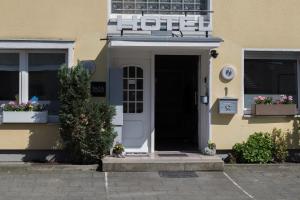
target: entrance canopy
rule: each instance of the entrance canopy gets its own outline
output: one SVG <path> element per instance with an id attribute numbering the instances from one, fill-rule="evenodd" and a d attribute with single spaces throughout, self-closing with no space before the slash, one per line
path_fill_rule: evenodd
<path id="1" fill-rule="evenodd" d="M 219 47 L 221 42 L 224 41 L 220 38 L 216 37 L 190 36 L 183 36 L 177 35 L 167 36 L 145 35 L 122 35 L 124 36 L 116 35 L 108 36 L 109 42 L 109 48 L 126 47 L 155 47 L 153 48 L 162 47 L 169 47 L 188 48 L 192 48 L 211 49 Z"/>

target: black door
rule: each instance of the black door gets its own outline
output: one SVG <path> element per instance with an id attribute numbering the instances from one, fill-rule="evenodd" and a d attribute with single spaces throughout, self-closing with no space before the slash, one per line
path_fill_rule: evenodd
<path id="1" fill-rule="evenodd" d="M 155 57 L 155 138 L 156 150 L 195 150 L 198 146 L 198 125 L 197 99 L 197 94 L 198 88 L 197 89 L 198 66 L 198 56 L 179 56 L 159 55 Z"/>

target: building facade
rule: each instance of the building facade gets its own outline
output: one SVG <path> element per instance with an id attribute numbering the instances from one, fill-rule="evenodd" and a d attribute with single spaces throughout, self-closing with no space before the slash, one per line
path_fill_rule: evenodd
<path id="1" fill-rule="evenodd" d="M 206 147 L 208 140 L 212 140 L 220 150 L 229 150 L 236 143 L 247 139 L 249 135 L 255 132 L 271 132 L 274 127 L 292 131 L 297 119 L 297 113 L 268 116 L 255 116 L 252 106 L 256 96 L 268 96 L 276 100 L 282 95 L 292 96 L 296 105 L 299 101 L 299 87 L 300 29 L 297 23 L 300 19 L 297 9 L 298 0 L 290 0 L 284 4 L 277 0 L 230 0 L 226 1 L 208 0 L 92 0 L 88 2 L 73 0 L 39 2 L 32 0 L 25 1 L 15 0 L 2 0 L 0 10 L 2 14 L 0 34 L 0 103 L 6 103 L 18 97 L 20 102 L 26 102 L 34 96 L 39 97 L 40 101 L 49 105 L 48 124 L 25 123 L 4 123 L 1 113 L 0 136 L 0 147 L 1 151 L 30 150 L 53 150 L 61 148 L 58 130 L 59 126 L 56 75 L 58 69 L 61 64 L 66 64 L 71 67 L 78 60 L 95 67 L 93 71 L 92 82 L 106 87 L 106 94 L 102 97 L 93 97 L 97 101 L 108 101 L 118 109 L 114 122 L 118 135 L 116 140 L 124 144 L 127 152 L 149 153 L 158 150 L 200 150 Z M 299 148 L 299 138 L 292 136 L 290 148 Z"/>

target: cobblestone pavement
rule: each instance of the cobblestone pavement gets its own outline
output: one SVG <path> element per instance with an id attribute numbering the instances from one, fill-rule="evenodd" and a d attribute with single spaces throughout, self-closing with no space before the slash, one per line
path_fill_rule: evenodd
<path id="1" fill-rule="evenodd" d="M 65 200 L 100 200 L 104 199 L 115 200 L 189 200 L 245 200 L 249 199 L 260 200 L 300 200 L 300 165 L 294 165 L 292 166 L 266 166 L 260 167 L 252 166 L 248 167 L 238 166 L 226 166 L 225 172 L 205 172 L 183 173 L 107 173 L 91 171 L 73 171 L 43 170 L 37 171 L 0 169 L 0 200 L 17 200 L 21 199 L 32 200 Z"/>

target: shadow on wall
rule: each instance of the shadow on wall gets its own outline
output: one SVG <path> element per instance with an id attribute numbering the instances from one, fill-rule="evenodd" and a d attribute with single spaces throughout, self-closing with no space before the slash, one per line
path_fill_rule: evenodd
<path id="1" fill-rule="evenodd" d="M 214 125 L 229 125 L 234 116 L 235 115 L 219 114 L 219 102 L 220 101 L 216 100 L 213 105 L 211 109 L 211 114 L 212 112 L 211 119 L 211 123 Z"/>
<path id="2" fill-rule="evenodd" d="M 25 162 L 30 161 L 43 161 L 50 160 L 51 155 L 55 155 L 59 152 L 61 152 L 60 147 L 60 139 L 58 131 L 59 125 L 49 124 L 1 124 L 0 128 L 3 135 L 1 135 L 2 142 L 5 142 L 6 150 L 0 150 L 7 154 L 11 155 L 9 159 L 16 159 L 16 161 L 21 161 L 21 160 Z"/>
<path id="3" fill-rule="evenodd" d="M 101 50 L 97 56 L 94 61 L 96 65 L 95 71 L 92 73 L 92 77 L 91 77 L 93 81 L 103 81 L 107 80 L 107 66 L 108 62 L 107 58 L 108 52 L 108 44 L 106 43 L 104 47 Z"/>
<path id="4" fill-rule="evenodd" d="M 28 146 L 25 152 L 25 156 L 23 157 L 23 161 L 26 162 L 50 162 L 61 161 L 63 156 L 60 154 L 62 154 L 62 150 L 61 142 L 59 134 L 59 126 L 57 125 L 37 125 L 35 124 L 34 126 L 30 126 L 28 129 L 29 131 Z"/>
<path id="5" fill-rule="evenodd" d="M 94 60 L 88 60 L 82 59 L 79 61 L 86 62 L 91 63 L 91 62 L 95 64 L 95 68 L 90 66 L 89 64 L 86 68 L 92 73 L 91 76 L 91 81 L 96 81 L 94 82 L 103 81 L 108 81 L 107 76 L 107 63 L 108 44 L 106 43 L 97 56 Z M 100 101 L 105 102 L 105 97 L 94 97 L 93 96 L 92 101 Z M 106 96 L 107 98 L 108 91 L 106 91 Z M 106 83 L 106 86 L 108 86 L 108 83 Z"/>
<path id="6" fill-rule="evenodd" d="M 288 146 L 289 149 L 300 149 L 300 119 L 298 118 L 297 117 L 294 121 L 293 126 L 293 130 L 288 132 L 287 136 Z"/>
<path id="7" fill-rule="evenodd" d="M 247 118 L 243 117 L 244 120 L 248 120 L 248 124 L 258 124 L 275 123 L 288 123 L 292 121 L 294 119 L 290 117 L 273 117 L 259 116 L 255 116 L 253 117 Z"/>

